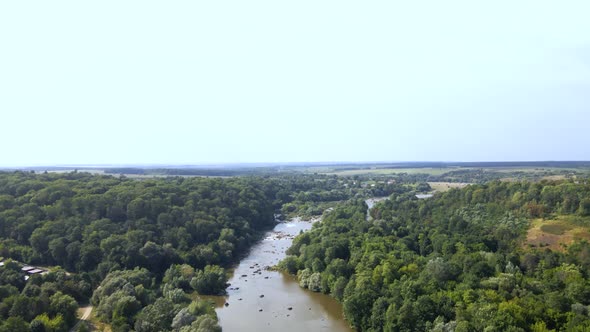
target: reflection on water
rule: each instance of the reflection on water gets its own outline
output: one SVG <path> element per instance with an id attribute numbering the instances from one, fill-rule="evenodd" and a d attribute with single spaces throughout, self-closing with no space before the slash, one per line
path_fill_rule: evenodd
<path id="1" fill-rule="evenodd" d="M 352 331 L 342 316 L 341 305 L 328 295 L 313 292 L 300 288 L 295 277 L 275 271 L 267 270 L 271 266 L 276 265 L 285 255 L 286 249 L 291 245 L 293 237 L 303 231 L 310 229 L 312 224 L 308 222 L 291 221 L 278 224 L 261 242 L 254 246 L 248 256 L 241 261 L 234 271 L 227 291 L 227 296 L 208 297 L 215 301 L 218 307 L 216 311 L 224 332 L 241 331 Z"/>

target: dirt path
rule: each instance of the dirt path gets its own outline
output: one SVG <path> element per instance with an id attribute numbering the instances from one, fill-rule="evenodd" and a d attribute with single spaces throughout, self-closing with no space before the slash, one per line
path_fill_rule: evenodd
<path id="1" fill-rule="evenodd" d="M 79 308 L 79 310 L 83 310 L 83 313 L 79 320 L 70 330 L 70 332 L 72 332 L 76 331 L 76 330 L 82 322 L 83 321 L 88 320 L 89 317 L 92 311 L 93 307 L 89 305 L 89 306 Z"/>

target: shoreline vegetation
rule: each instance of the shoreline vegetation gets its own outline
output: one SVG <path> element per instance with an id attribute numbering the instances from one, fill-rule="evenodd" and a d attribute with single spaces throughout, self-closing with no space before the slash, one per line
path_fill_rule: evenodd
<path id="1" fill-rule="evenodd" d="M 303 325 L 312 330 L 330 327 L 333 331 L 349 331 L 348 327 L 342 318 L 341 306 L 327 295 L 312 293 L 298 287 L 296 280 L 275 268 L 277 263 L 285 257 L 285 252 L 295 236 L 310 229 L 318 219 L 310 220 L 298 217 L 278 223 L 272 231 L 267 232 L 264 239 L 254 245 L 249 253 L 235 268 L 231 273 L 227 295 L 210 299 L 216 302 L 216 311 L 220 319 L 220 324 L 224 330 L 232 331 L 244 329 L 262 331 L 273 331 L 277 330 L 292 331 L 299 331 Z"/>

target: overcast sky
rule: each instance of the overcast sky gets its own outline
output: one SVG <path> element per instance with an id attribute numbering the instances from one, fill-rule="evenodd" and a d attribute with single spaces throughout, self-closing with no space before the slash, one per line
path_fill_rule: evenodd
<path id="1" fill-rule="evenodd" d="M 270 1 L 76 1 L 3 1 L 0 6 L 0 165 L 187 163 L 326 161 L 478 161 L 515 160 L 590 160 L 590 1 L 575 1 Z"/>

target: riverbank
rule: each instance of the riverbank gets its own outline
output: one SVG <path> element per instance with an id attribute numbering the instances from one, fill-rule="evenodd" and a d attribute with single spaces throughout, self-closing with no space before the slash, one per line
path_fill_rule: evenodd
<path id="1" fill-rule="evenodd" d="M 215 297 L 215 302 L 220 305 L 215 309 L 224 332 L 230 331 L 299 331 L 303 330 L 316 331 L 352 331 L 343 317 L 341 305 L 334 299 L 325 294 L 315 293 L 299 287 L 296 277 L 270 269 L 286 256 L 285 252 L 291 245 L 294 237 L 302 231 L 308 231 L 318 219 L 306 221 L 297 218 L 284 222 L 278 223 L 272 231 L 267 232 L 265 236 L 236 267 L 229 281 L 230 285 L 227 289 L 227 296 Z"/>

